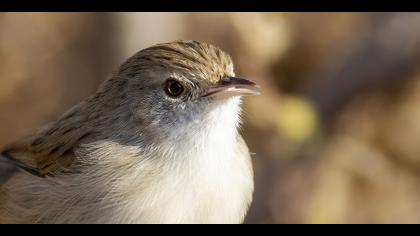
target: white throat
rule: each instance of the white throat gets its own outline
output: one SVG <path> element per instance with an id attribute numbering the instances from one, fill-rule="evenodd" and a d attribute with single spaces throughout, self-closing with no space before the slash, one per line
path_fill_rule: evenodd
<path id="1" fill-rule="evenodd" d="M 150 211 L 147 220 L 151 222 L 158 220 L 174 223 L 213 223 L 224 222 L 239 223 L 242 219 L 247 207 L 248 202 L 245 198 L 252 192 L 252 174 L 249 168 L 247 159 L 238 156 L 237 130 L 239 123 L 240 101 L 239 97 L 235 97 L 218 106 L 208 114 L 208 120 L 196 121 L 196 133 L 190 134 L 188 138 L 182 137 L 172 139 L 161 147 L 156 155 L 161 155 L 160 159 L 166 162 L 161 164 L 166 171 L 161 176 L 161 180 L 154 184 L 156 193 L 154 199 L 159 199 L 156 206 L 163 204 L 163 211 Z M 159 193 L 162 189 L 166 190 L 163 196 Z"/>

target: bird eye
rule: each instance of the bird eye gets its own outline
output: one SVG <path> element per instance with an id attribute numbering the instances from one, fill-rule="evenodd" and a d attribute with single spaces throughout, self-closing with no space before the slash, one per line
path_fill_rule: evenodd
<path id="1" fill-rule="evenodd" d="M 168 95 L 173 97 L 177 97 L 177 96 L 181 95 L 184 90 L 184 87 L 180 83 L 175 80 L 171 79 L 168 79 L 165 86 L 165 90 Z"/>

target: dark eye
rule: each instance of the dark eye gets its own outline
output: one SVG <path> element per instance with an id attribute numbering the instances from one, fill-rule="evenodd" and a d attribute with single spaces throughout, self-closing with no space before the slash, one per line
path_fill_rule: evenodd
<path id="1" fill-rule="evenodd" d="M 168 95 L 173 97 L 177 97 L 177 96 L 181 95 L 184 90 L 184 87 L 178 81 L 171 79 L 170 79 L 166 81 L 165 90 Z"/>

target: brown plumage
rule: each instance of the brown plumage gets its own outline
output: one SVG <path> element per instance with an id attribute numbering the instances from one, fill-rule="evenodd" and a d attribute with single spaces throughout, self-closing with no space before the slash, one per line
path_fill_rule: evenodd
<path id="1" fill-rule="evenodd" d="M 95 132 L 100 132 L 101 127 L 112 121 L 101 115 L 103 111 L 104 106 L 97 106 L 114 99 L 107 96 L 111 91 L 119 96 L 123 96 L 123 87 L 127 78 L 123 76 L 133 77 L 143 70 L 155 67 L 165 67 L 200 76 L 214 83 L 216 83 L 225 76 L 233 71 L 231 59 L 229 55 L 217 48 L 209 44 L 195 41 L 177 41 L 171 43 L 159 44 L 140 51 L 122 64 L 118 72 L 118 76 L 110 79 L 97 94 L 89 98 L 66 113 L 57 121 L 45 127 L 38 132 L 32 135 L 8 145 L 2 149 L 1 153 L 17 162 L 22 166 L 35 171 L 41 176 L 52 174 L 56 171 L 61 170 L 66 170 L 74 161 L 73 149 L 85 139 L 89 138 Z M 120 104 L 112 104 L 117 107 Z M 111 104 L 110 109 L 114 109 Z"/>
<path id="2" fill-rule="evenodd" d="M 227 112 L 222 113 L 226 118 L 220 118 L 215 115 L 220 102 L 215 102 L 210 98 L 204 98 L 203 93 L 220 83 L 224 78 L 234 76 L 231 58 L 221 50 L 211 45 L 194 41 L 179 41 L 171 43 L 159 44 L 143 50 L 127 60 L 111 78 L 104 82 L 95 94 L 68 111 L 62 117 L 32 134 L 5 146 L 0 153 L 0 170 L 5 170 L 0 176 L 0 222 L 58 222 L 72 223 L 85 221 L 90 222 L 165 222 L 172 218 L 164 213 L 156 217 L 154 213 L 145 218 L 147 209 L 140 208 L 138 213 L 122 212 L 113 214 L 103 209 L 115 204 L 116 199 L 130 209 L 139 204 L 137 200 L 145 198 L 146 190 L 151 183 L 159 184 L 158 179 L 165 178 L 174 171 L 163 174 L 176 165 L 167 158 L 176 159 L 185 154 L 171 153 L 167 150 L 181 150 L 190 156 L 190 149 L 206 150 L 206 142 L 219 144 L 207 127 L 213 129 L 215 117 L 220 125 L 215 126 L 232 134 L 233 151 L 243 153 L 237 165 L 244 173 L 238 173 L 238 177 L 245 174 L 244 185 L 248 186 L 245 193 L 238 193 L 240 203 L 249 204 L 252 187 L 252 169 L 249 162 L 249 155 L 246 145 L 236 131 L 237 116 L 236 101 L 228 106 L 233 108 L 232 118 Z M 187 90 L 180 99 L 168 98 L 162 90 L 167 77 L 177 79 Z M 195 221 L 184 217 L 180 211 L 179 216 L 175 214 L 173 218 L 180 222 Z M 246 208 L 238 210 L 239 218 L 232 221 L 242 221 Z M 171 147 L 187 143 L 190 148 L 184 149 Z M 195 134 L 197 138 L 189 138 L 187 134 Z M 200 214 L 196 219 L 208 219 Z M 127 179 L 133 179 L 128 183 L 123 181 Z M 123 192 L 137 192 L 127 195 Z M 196 209 L 204 207 L 197 204 Z M 146 169 L 149 164 L 154 168 Z M 161 193 L 152 191 L 157 196 Z"/>

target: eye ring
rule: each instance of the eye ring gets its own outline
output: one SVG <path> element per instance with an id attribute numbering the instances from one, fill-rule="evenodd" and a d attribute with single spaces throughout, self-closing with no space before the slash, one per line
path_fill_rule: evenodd
<path id="1" fill-rule="evenodd" d="M 166 82 L 165 87 L 165 91 L 169 96 L 173 97 L 177 97 L 181 95 L 183 93 L 184 89 L 183 85 L 177 81 L 173 79 L 168 79 Z"/>

